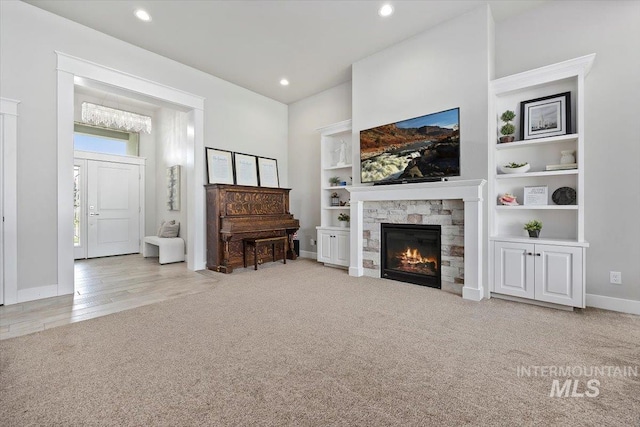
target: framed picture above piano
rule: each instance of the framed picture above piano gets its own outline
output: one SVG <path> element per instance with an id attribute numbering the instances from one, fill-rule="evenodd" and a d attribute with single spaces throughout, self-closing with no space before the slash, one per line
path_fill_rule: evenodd
<path id="1" fill-rule="evenodd" d="M 206 151 L 208 184 L 234 184 L 234 174 L 232 152 L 224 150 L 216 149 L 207 147 Z"/>
<path id="2" fill-rule="evenodd" d="M 270 158 L 258 157 L 258 163 L 259 183 L 261 187 L 279 188 L 279 179 L 277 165 L 277 160 Z"/>
<path id="3" fill-rule="evenodd" d="M 254 186 L 258 186 L 257 161 L 257 156 L 234 152 L 234 159 L 236 182 L 237 185 Z"/>

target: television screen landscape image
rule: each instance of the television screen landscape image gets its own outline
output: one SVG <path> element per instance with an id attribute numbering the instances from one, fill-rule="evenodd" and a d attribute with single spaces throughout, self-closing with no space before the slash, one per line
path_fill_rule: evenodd
<path id="1" fill-rule="evenodd" d="M 435 180 L 460 175 L 460 150 L 459 107 L 440 112 L 360 131 L 361 183 L 390 183 Z"/>

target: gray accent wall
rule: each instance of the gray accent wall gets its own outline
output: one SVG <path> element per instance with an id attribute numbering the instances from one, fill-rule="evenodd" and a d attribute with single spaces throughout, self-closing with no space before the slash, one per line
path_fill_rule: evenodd
<path id="1" fill-rule="evenodd" d="M 595 62 L 585 82 L 585 238 L 590 244 L 586 257 L 587 294 L 592 294 L 640 301 L 640 229 L 637 224 L 640 213 L 640 95 L 640 1 L 563 1 L 551 2 L 502 23 L 496 27 L 496 77 L 501 77 L 596 52 Z M 622 271 L 622 285 L 609 284 L 609 271 Z"/>

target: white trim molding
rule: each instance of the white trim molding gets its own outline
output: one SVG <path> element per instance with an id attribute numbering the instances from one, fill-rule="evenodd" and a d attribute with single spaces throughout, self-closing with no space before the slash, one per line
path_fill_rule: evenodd
<path id="1" fill-rule="evenodd" d="M 528 87 L 551 82 L 575 76 L 580 76 L 583 78 L 587 76 L 593 64 L 596 55 L 595 53 L 580 57 L 516 74 L 491 81 L 490 88 L 494 93 L 503 93 Z"/>
<path id="2" fill-rule="evenodd" d="M 586 294 L 586 306 L 589 307 L 604 309 L 614 311 L 636 315 L 640 315 L 640 301 L 624 299 L 592 294 Z"/>
<path id="3" fill-rule="evenodd" d="M 84 78 L 103 83 L 115 83 L 117 88 L 121 88 L 130 91 L 194 109 L 203 110 L 205 98 L 137 76 L 80 58 L 75 57 L 55 50 L 57 57 L 57 70 L 67 72 L 77 77 Z"/>
<path id="4" fill-rule="evenodd" d="M 206 226 L 205 221 L 204 188 L 205 181 L 204 166 L 204 98 L 193 94 L 79 58 L 56 51 L 58 83 L 57 93 L 58 153 L 58 281 L 57 295 L 71 294 L 74 289 L 72 220 L 73 214 L 73 189 L 69 184 L 72 180 L 74 151 L 73 144 L 74 84 L 82 85 L 84 81 L 106 85 L 158 100 L 173 105 L 177 108 L 188 113 L 188 162 L 186 166 L 187 186 L 187 231 L 189 236 L 187 265 L 190 270 L 204 269 L 206 252 L 204 240 Z"/>
<path id="5" fill-rule="evenodd" d="M 351 197 L 350 260 L 349 275 L 359 277 L 364 274 L 363 263 L 363 210 L 365 201 L 427 200 L 443 200 L 462 199 L 464 203 L 464 267 L 465 277 L 462 293 L 464 299 L 479 301 L 484 298 L 489 298 L 489 288 L 483 286 L 482 275 L 484 242 L 482 232 L 483 190 L 486 180 L 480 180 L 466 180 L 424 183 L 400 184 L 395 185 L 347 187 Z"/>
<path id="6" fill-rule="evenodd" d="M 0 97 L 0 116 L 2 133 L 0 150 L 2 166 L 2 173 L 0 189 L 0 197 L 2 197 L 1 209 L 4 220 L 2 224 L 2 238 L 0 254 L 3 260 L 0 264 L 2 267 L 0 289 L 0 302 L 6 305 L 18 303 L 17 286 L 17 191 L 17 149 L 18 139 L 17 135 L 18 107 L 19 101 Z"/>

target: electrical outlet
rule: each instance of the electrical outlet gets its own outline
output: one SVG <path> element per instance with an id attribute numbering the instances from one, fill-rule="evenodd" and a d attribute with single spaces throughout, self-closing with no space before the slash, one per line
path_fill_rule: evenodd
<path id="1" fill-rule="evenodd" d="M 614 271 L 610 271 L 610 283 L 613 284 L 622 284 L 622 281 L 621 272 Z"/>
<path id="2" fill-rule="evenodd" d="M 310 238 L 310 244 L 311 246 L 315 246 L 316 244 L 316 239 L 312 238 Z"/>

